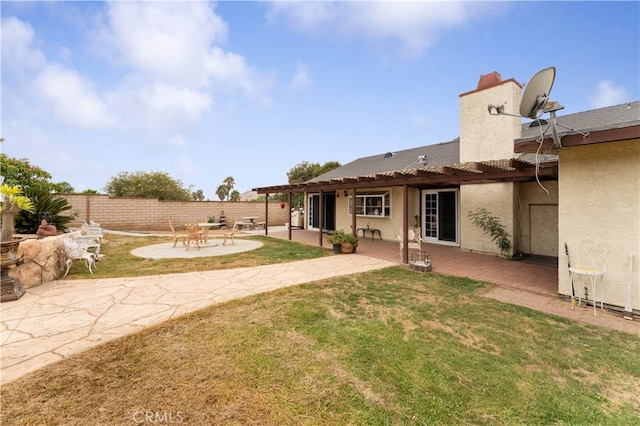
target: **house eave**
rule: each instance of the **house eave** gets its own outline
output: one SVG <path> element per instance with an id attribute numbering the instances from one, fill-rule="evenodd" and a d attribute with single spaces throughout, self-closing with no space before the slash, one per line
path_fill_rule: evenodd
<path id="1" fill-rule="evenodd" d="M 602 143 L 606 143 L 637 139 L 640 139 L 640 124 L 635 124 L 630 126 L 589 131 L 589 130 L 582 130 L 582 133 L 570 132 L 560 136 L 561 147 L 565 148 L 589 145 Z M 519 153 L 533 153 L 539 150 L 548 150 L 554 148 L 554 143 L 552 135 L 544 135 L 544 139 L 541 146 L 540 137 L 521 138 L 514 141 L 514 152 Z"/>
<path id="2" fill-rule="evenodd" d="M 424 169 L 417 169 L 374 174 L 369 176 L 334 178 L 324 181 L 316 181 L 299 184 L 281 185 L 262 187 L 252 189 L 260 194 L 269 194 L 285 192 L 305 192 L 336 191 L 350 189 L 362 189 L 379 187 L 402 186 L 425 188 L 455 186 L 467 184 L 476 184 L 502 182 L 523 182 L 538 179 L 558 179 L 557 161 L 544 162 L 537 165 L 515 159 L 505 159 L 496 161 L 461 163 Z"/>

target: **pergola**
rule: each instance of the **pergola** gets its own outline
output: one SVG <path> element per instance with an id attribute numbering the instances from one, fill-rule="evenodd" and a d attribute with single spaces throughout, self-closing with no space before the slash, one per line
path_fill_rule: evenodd
<path id="1" fill-rule="evenodd" d="M 513 158 L 509 159 L 460 163 L 444 166 L 436 166 L 350 177 L 345 177 L 328 180 L 320 180 L 301 183 L 261 187 L 253 189 L 259 194 L 266 194 L 265 211 L 266 222 L 268 223 L 268 202 L 269 194 L 280 193 L 288 193 L 289 203 L 293 193 L 300 192 L 320 192 L 319 221 L 319 228 L 323 229 L 324 218 L 323 199 L 322 194 L 326 192 L 347 191 L 355 198 L 357 190 L 393 186 L 403 188 L 402 238 L 406 242 L 408 238 L 408 192 L 408 188 L 431 189 L 458 185 L 506 182 L 524 182 L 536 180 L 557 180 L 558 173 L 557 160 L 533 163 Z M 352 229 L 356 230 L 356 215 L 352 215 Z M 408 245 L 404 244 L 404 259 L 408 259 Z M 323 236 L 321 231 L 318 238 L 319 247 L 323 245 Z M 292 240 L 292 230 L 289 226 L 289 239 Z M 289 209 L 289 223 L 291 223 L 291 209 Z M 265 235 L 268 235 L 268 226 L 265 226 Z"/>

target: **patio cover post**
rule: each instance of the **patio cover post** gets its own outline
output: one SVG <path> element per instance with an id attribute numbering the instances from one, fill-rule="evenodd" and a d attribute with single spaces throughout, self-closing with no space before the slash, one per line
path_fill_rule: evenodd
<path id="1" fill-rule="evenodd" d="M 318 209 L 319 213 L 319 246 L 322 247 L 323 245 L 323 228 L 324 224 L 323 205 L 323 192 L 324 191 L 320 190 L 319 200 L 319 204 Z"/>
<path id="2" fill-rule="evenodd" d="M 408 236 L 408 187 L 405 183 L 403 186 L 403 202 L 402 229 L 402 255 L 401 253 L 403 263 L 408 263 L 408 242 L 407 244 Z"/>
<path id="3" fill-rule="evenodd" d="M 269 193 L 266 193 L 265 202 L 265 235 L 268 235 L 268 215 L 269 197 Z"/>
<path id="4" fill-rule="evenodd" d="M 288 231 L 288 236 L 289 240 L 292 240 L 292 213 L 291 211 L 292 193 L 290 190 L 288 193 L 288 224 L 289 222 Z"/>
<path id="5" fill-rule="evenodd" d="M 351 189 L 352 203 L 352 212 L 351 210 L 352 218 L 352 226 L 351 224 L 352 230 L 352 234 L 357 237 L 357 230 L 355 206 L 356 195 L 356 191 L 355 187 Z M 347 198 L 347 205 L 348 203 L 348 196 Z"/>

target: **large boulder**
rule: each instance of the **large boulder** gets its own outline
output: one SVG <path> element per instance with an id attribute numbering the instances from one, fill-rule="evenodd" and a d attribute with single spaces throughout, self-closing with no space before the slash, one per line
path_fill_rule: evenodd
<path id="1" fill-rule="evenodd" d="M 64 271 L 65 252 L 64 251 L 63 239 L 65 235 L 52 236 L 41 239 L 28 239 L 21 242 L 17 253 L 18 257 L 22 257 L 22 264 L 13 268 L 9 271 L 9 275 L 19 279 L 24 288 L 30 288 L 51 281 L 58 279 Z"/>

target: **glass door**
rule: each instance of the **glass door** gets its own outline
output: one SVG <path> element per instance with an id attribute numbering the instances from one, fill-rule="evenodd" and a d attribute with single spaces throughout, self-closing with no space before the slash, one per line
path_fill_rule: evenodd
<path id="1" fill-rule="evenodd" d="M 428 242 L 459 245 L 458 236 L 459 232 L 458 227 L 459 218 L 458 209 L 458 189 L 452 190 L 433 190 L 423 191 L 423 215 L 422 219 L 423 229 L 423 238 Z"/>

